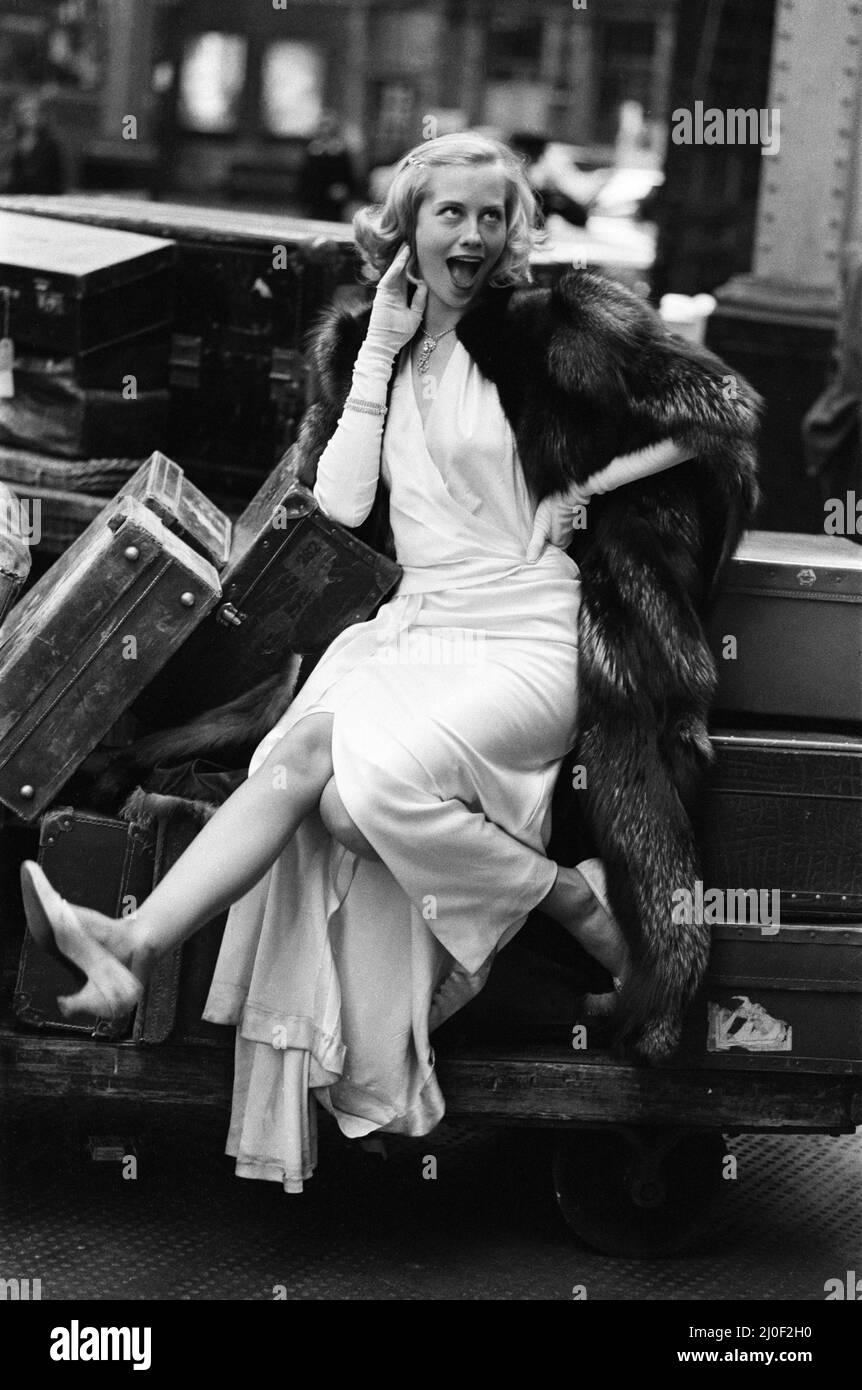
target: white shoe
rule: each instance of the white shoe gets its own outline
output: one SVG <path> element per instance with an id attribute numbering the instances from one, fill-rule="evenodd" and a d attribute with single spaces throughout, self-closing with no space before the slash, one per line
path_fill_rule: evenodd
<path id="1" fill-rule="evenodd" d="M 100 1019 L 118 1019 L 129 1013 L 139 1001 L 143 992 L 143 984 L 111 952 L 86 931 L 73 907 L 57 893 L 36 861 L 25 861 L 21 869 L 21 883 L 27 924 L 33 938 L 42 949 L 75 968 L 86 977 L 86 983 L 77 994 L 59 997 L 58 1002 L 61 1013 L 66 1017 L 83 1014 Z"/>

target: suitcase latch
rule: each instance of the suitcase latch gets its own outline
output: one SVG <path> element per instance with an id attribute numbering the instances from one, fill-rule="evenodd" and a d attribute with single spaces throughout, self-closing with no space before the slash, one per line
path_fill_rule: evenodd
<path id="1" fill-rule="evenodd" d="M 216 614 L 216 620 L 226 626 L 241 626 L 246 615 L 239 612 L 233 603 L 228 602 L 220 606 Z"/>
<path id="2" fill-rule="evenodd" d="M 816 573 L 813 569 L 805 568 L 797 572 L 797 581 L 801 587 L 811 587 L 816 581 Z"/>

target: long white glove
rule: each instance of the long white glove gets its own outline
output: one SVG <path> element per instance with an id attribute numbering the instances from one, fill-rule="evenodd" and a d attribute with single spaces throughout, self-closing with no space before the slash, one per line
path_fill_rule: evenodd
<path id="1" fill-rule="evenodd" d="M 319 460 L 314 496 L 322 510 L 332 519 L 350 527 L 358 526 L 368 516 L 374 501 L 378 481 L 386 397 L 394 361 L 403 346 L 413 338 L 423 318 L 428 288 L 420 282 L 408 306 L 406 269 L 410 256 L 410 249 L 403 246 L 377 285 L 367 332 L 355 363 L 350 392 L 336 429 Z"/>
<path id="2" fill-rule="evenodd" d="M 551 494 L 540 502 L 535 514 L 533 530 L 526 554 L 526 560 L 532 564 L 538 559 L 547 542 L 565 549 L 571 544 L 575 529 L 575 517 L 579 508 L 587 505 L 593 495 L 602 494 L 630 482 L 671 468 L 693 456 L 691 449 L 679 445 L 671 439 L 665 439 L 642 449 L 616 458 L 607 466 L 580 484 L 573 484 L 566 492 Z"/>

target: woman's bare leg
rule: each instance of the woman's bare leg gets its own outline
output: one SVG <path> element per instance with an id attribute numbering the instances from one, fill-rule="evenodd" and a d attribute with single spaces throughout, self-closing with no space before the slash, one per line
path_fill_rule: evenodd
<path id="1" fill-rule="evenodd" d="M 49 886 L 37 866 L 25 866 L 25 901 L 32 930 L 40 941 L 44 940 L 46 917 L 58 948 L 90 977 L 98 970 L 101 988 L 90 992 L 86 987 L 67 1002 L 69 1012 L 101 1012 L 106 981 L 111 985 L 111 960 L 120 965 L 110 991 L 114 1005 L 132 991 L 127 973 L 143 983 L 157 960 L 246 893 L 270 867 L 308 813 L 315 808 L 332 773 L 331 744 L 332 714 L 318 713 L 305 717 L 279 741 L 262 766 L 221 806 L 133 916 L 116 920 L 76 905 L 72 914 L 88 940 L 83 940 L 60 897 Z"/>

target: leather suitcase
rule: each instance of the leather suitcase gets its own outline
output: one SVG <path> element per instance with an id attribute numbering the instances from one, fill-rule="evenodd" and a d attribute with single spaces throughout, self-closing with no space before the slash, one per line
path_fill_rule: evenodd
<path id="1" fill-rule="evenodd" d="M 862 739 L 840 734 L 823 735 L 758 732 L 715 731 L 711 737 L 716 756 L 706 807 L 703 833 L 705 887 L 721 890 L 754 890 L 759 894 L 780 893 L 778 904 L 782 922 L 819 921 L 862 922 Z"/>
<path id="2" fill-rule="evenodd" d="M 400 578 L 400 568 L 321 513 L 309 489 L 297 481 L 294 466 L 288 454 L 234 524 L 231 556 L 222 576 L 222 602 L 136 703 L 135 712 L 153 726 L 171 724 L 236 697 L 283 667 L 289 652 L 320 654 L 345 627 L 369 618 Z"/>
<path id="3" fill-rule="evenodd" d="M 716 924 L 712 930 L 712 954 L 705 984 L 686 1017 L 681 1045 L 670 1066 L 799 1071 L 862 1075 L 862 925 L 853 925 L 812 923 L 784 926 L 770 936 L 756 926 Z"/>
<path id="4" fill-rule="evenodd" d="M 219 570 L 225 565 L 230 550 L 231 524 L 228 518 L 184 476 L 182 468 L 156 450 L 134 473 L 111 500 L 65 550 L 63 555 L 29 590 L 8 620 L 10 626 L 32 618 L 60 580 L 89 550 L 104 527 L 110 525 L 123 497 L 130 496 L 147 506 L 169 530 L 175 533 Z M 7 630 L 0 625 L 0 649 L 6 640 Z"/>
<path id="5" fill-rule="evenodd" d="M 719 682 L 714 708 L 723 714 L 764 716 L 820 724 L 831 721 L 862 723 L 862 551 L 848 539 L 753 530 L 743 540 L 729 566 L 707 630 L 718 668 Z"/>
<path id="6" fill-rule="evenodd" d="M 60 217 L 104 228 L 133 230 L 177 243 L 173 334 L 170 353 L 171 414 L 163 447 L 185 466 L 198 468 L 193 478 L 212 495 L 249 499 L 290 441 L 305 404 L 304 349 L 307 332 L 338 289 L 357 288 L 357 264 L 351 229 L 345 225 L 313 223 L 301 218 L 110 197 L 62 196 L 4 198 L 1 204 L 50 219 Z"/>
<path id="7" fill-rule="evenodd" d="M 81 762 L 218 600 L 221 591 L 217 571 L 134 497 L 123 497 L 112 516 L 90 536 L 85 551 L 54 566 L 49 590 L 34 611 L 27 604 L 4 625 L 0 650 L 0 800 L 28 821 L 46 808 Z"/>
<path id="8" fill-rule="evenodd" d="M 18 347 L 60 355 L 75 355 L 125 339 L 171 320 L 175 251 L 171 240 L 0 210 L 0 293 L 8 291 L 10 311 L 8 334 Z"/>
<path id="9" fill-rule="evenodd" d="M 152 890 L 157 835 L 149 826 L 60 807 L 45 815 L 40 826 L 38 861 L 55 887 L 68 901 L 88 906 L 113 917 L 129 915 Z M 15 1017 L 27 1026 L 75 1035 L 89 1035 L 116 1040 L 130 1035 L 133 1026 L 131 1015 L 119 1020 L 66 1021 L 57 1007 L 57 996 L 77 992 L 83 981 L 78 973 L 38 948 L 27 934 L 22 947 L 13 1002 Z"/>
<path id="10" fill-rule="evenodd" d="M 227 564 L 231 548 L 232 527 L 229 518 L 186 477 L 181 467 L 160 451 L 154 451 L 131 479 L 122 486 L 118 496 L 130 495 L 136 497 L 156 513 L 168 529 L 175 532 L 220 570 Z"/>
<path id="11" fill-rule="evenodd" d="M 0 625 L 9 608 L 14 604 L 29 574 L 31 566 L 30 544 L 37 542 L 38 516 L 31 510 L 28 516 L 22 516 L 21 503 L 12 490 L 0 481 Z M 25 536 L 22 526 L 22 519 L 32 530 L 32 534 Z"/>
<path id="12" fill-rule="evenodd" d="M 115 389 L 109 390 L 80 386 L 72 360 L 20 353 L 16 355 L 13 397 L 0 400 L 0 444 L 8 447 L 33 449 L 60 457 L 76 458 L 119 455 L 143 457 L 166 438 L 169 409 L 168 389 L 146 390 L 137 388 L 133 398 L 124 396 L 122 376 L 117 376 Z"/>

